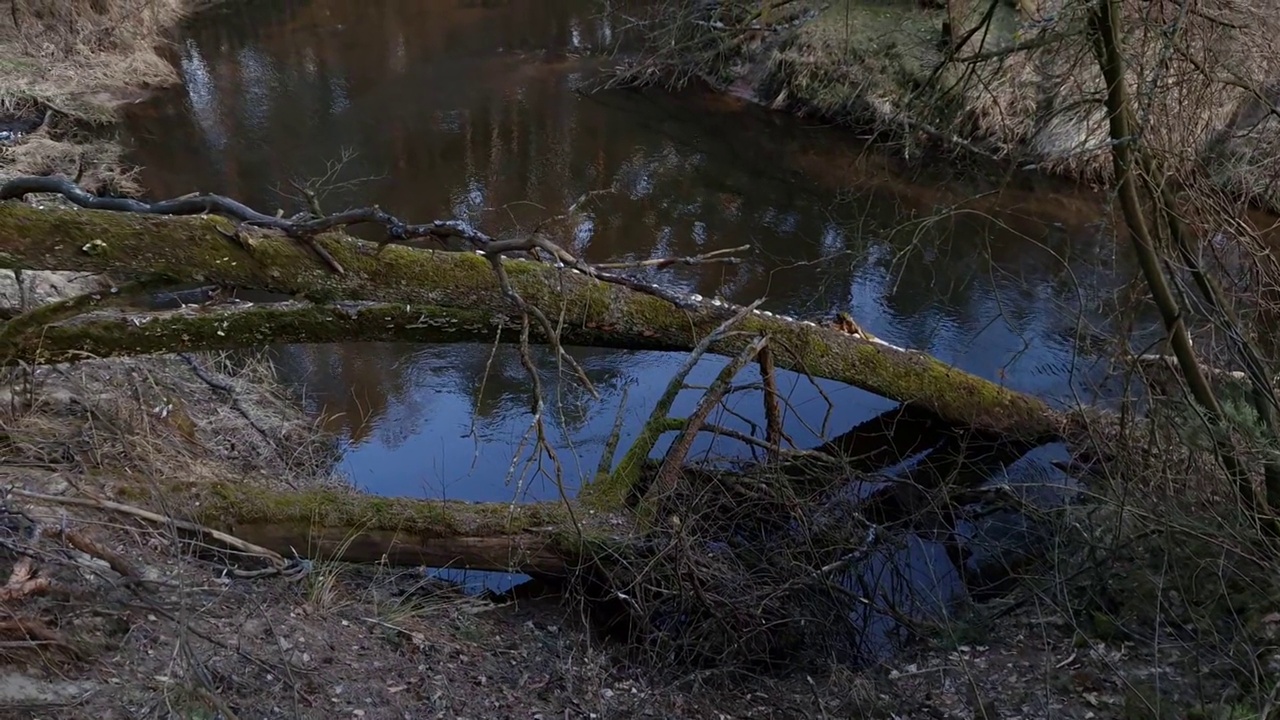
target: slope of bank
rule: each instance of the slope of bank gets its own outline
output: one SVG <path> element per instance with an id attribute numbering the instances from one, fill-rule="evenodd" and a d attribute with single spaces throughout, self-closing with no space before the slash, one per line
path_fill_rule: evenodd
<path id="1" fill-rule="evenodd" d="M 656 22 L 651 40 L 678 39 L 672 43 L 652 42 L 640 66 L 629 68 L 634 79 L 697 75 L 718 87 L 750 95 L 773 107 L 881 132 L 911 151 L 925 145 L 1090 182 L 1107 182 L 1111 173 L 1107 122 L 1102 106 L 1104 86 L 1089 37 L 1089 15 L 1095 4 L 1073 0 L 953 2 L 954 22 L 945 4 L 897 0 L 775 1 L 743 0 L 714 4 L 711 18 L 674 14 Z M 1280 177 L 1280 122 L 1270 109 L 1277 98 L 1272 90 L 1280 73 L 1280 54 L 1275 43 L 1280 19 L 1245 5 L 1215 0 L 1182 17 L 1150 17 L 1146 4 L 1125 2 L 1130 79 L 1148 142 L 1175 171 L 1206 171 L 1218 188 L 1261 207 L 1280 208 L 1280 195 L 1274 186 Z"/>
<path id="2" fill-rule="evenodd" d="M 4 9 L 0 34 L 0 177 L 25 174 L 60 174 L 79 179 L 89 190 L 115 192 L 136 190 L 128 171 L 122 167 L 120 149 L 99 132 L 117 119 L 120 107 L 145 95 L 149 90 L 179 81 L 177 71 L 161 55 L 168 31 L 185 15 L 213 4 L 217 0 L 67 0 L 63 2 L 21 2 L 14 0 Z"/>

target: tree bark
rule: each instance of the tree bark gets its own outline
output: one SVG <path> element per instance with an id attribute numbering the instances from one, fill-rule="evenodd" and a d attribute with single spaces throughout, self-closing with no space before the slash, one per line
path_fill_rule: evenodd
<path id="1" fill-rule="evenodd" d="M 593 513 L 559 502 L 521 504 L 460 502 L 381 497 L 344 489 L 274 490 L 248 484 L 193 482 L 165 485 L 145 491 L 126 487 L 124 494 L 140 504 L 221 531 L 291 558 L 295 553 L 311 560 L 500 571 L 564 578 L 583 562 L 592 562 L 600 551 L 616 553 L 627 541 L 632 523 L 623 515 Z"/>
<path id="2" fill-rule="evenodd" d="M 1 351 L 40 363 L 103 356 L 254 345 L 272 342 L 331 342 L 359 339 L 390 339 L 438 342 L 492 339 L 499 326 L 513 329 L 502 339 L 515 340 L 519 311 L 504 297 L 488 260 L 474 253 L 431 251 L 391 245 L 373 254 L 373 245 L 336 232 L 315 239 L 346 272 L 338 274 L 306 247 L 279 234 L 240 227 L 217 216 L 171 217 L 89 210 L 42 209 L 20 202 L 0 202 L 0 267 L 108 273 L 118 279 L 166 279 L 286 293 L 310 302 L 237 311 L 132 315 L 103 313 L 49 325 L 39 332 L 6 339 Z M 770 335 L 777 367 L 836 380 L 933 413 L 943 421 L 981 431 L 1027 439 L 1048 439 L 1062 434 L 1064 418 L 1042 402 L 951 367 L 931 357 L 807 323 L 754 312 L 730 335 L 712 344 L 711 352 L 732 357 L 762 333 Z M 563 318 L 562 345 L 686 352 L 739 308 L 702 301 L 677 309 L 663 299 L 539 262 L 503 260 L 512 288 L 550 318 Z"/>

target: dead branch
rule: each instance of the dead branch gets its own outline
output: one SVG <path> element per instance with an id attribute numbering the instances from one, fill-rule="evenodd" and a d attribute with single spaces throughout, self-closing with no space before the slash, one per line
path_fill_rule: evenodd
<path id="1" fill-rule="evenodd" d="M 741 258 L 731 254 L 749 251 L 750 245 L 737 246 L 739 247 L 721 249 L 693 256 L 674 258 L 661 258 L 630 262 L 608 263 L 596 263 L 592 266 L 598 269 L 616 269 L 649 268 L 661 269 L 675 265 L 684 265 L 689 266 L 718 263 L 723 264 L 737 264 L 741 262 Z"/>
<path id="2" fill-rule="evenodd" d="M 683 301 L 683 295 L 636 280 L 604 271 L 579 259 L 538 232 L 523 238 L 497 239 L 462 221 L 457 220 L 410 224 L 377 207 L 359 208 L 319 217 L 306 213 L 287 218 L 261 213 L 235 200 L 220 195 L 198 194 L 150 203 L 128 198 L 99 197 L 62 178 L 25 176 L 11 179 L 0 185 L 0 200 L 20 200 L 31 194 L 56 194 L 85 209 L 152 215 L 176 216 L 213 215 L 229 219 L 245 227 L 275 230 L 295 240 L 304 240 L 338 274 L 345 273 L 344 266 L 323 247 L 311 241 L 326 232 L 369 224 L 382 226 L 386 234 L 376 249 L 380 251 L 388 244 L 403 244 L 420 238 L 443 242 L 454 238 L 469 243 L 482 255 L 492 258 L 508 254 L 545 251 L 558 266 L 572 268 L 594 279 L 624 286 L 636 291 L 660 297 L 678 305 Z M 223 232 L 242 243 L 238 227 Z"/>
<path id="3" fill-rule="evenodd" d="M 763 400 L 766 419 L 766 435 L 765 439 L 770 453 L 770 459 L 775 459 L 781 448 L 784 432 L 781 419 L 780 396 L 777 386 L 776 373 L 771 349 L 767 344 L 760 349 L 758 357 L 764 388 Z"/>
<path id="4" fill-rule="evenodd" d="M 228 534 L 188 521 L 166 516 L 147 510 L 105 499 L 55 496 L 14 488 L 9 491 L 11 495 L 41 502 L 95 508 L 127 515 L 160 525 L 177 528 L 189 532 L 205 535 L 247 555 L 260 557 L 266 560 L 273 566 L 282 570 L 288 565 L 285 559 L 275 551 L 250 543 Z"/>
<path id="5" fill-rule="evenodd" d="M 680 470 L 696 436 L 701 429 L 710 413 L 721 401 L 733 378 L 766 346 L 768 339 L 762 335 L 754 341 L 721 370 L 686 423 L 684 429 L 669 450 L 652 484 L 642 500 L 639 512 L 642 520 L 652 520 L 652 514 L 674 487 L 679 477 Z"/>
<path id="6" fill-rule="evenodd" d="M 32 595 L 47 592 L 50 587 L 50 580 L 45 577 L 37 577 L 35 563 L 30 557 L 22 557 L 15 564 L 5 585 L 0 588 L 0 603 L 11 602 Z"/>
<path id="7" fill-rule="evenodd" d="M 8 634 L 17 636 L 24 641 L 56 646 L 74 659 L 82 659 L 85 655 L 78 647 L 40 621 L 35 619 L 13 616 L 0 622 L 0 634 Z"/>
<path id="8" fill-rule="evenodd" d="M 186 363 L 197 377 L 212 388 L 225 394 L 230 400 L 232 407 L 249 423 L 252 428 L 269 441 L 276 441 L 276 437 L 266 431 L 244 404 L 236 388 L 229 383 L 218 380 L 207 373 L 192 356 L 186 353 L 181 353 L 177 356 Z"/>
<path id="9" fill-rule="evenodd" d="M 699 341 L 669 382 L 663 394 L 656 403 L 640 433 L 620 462 L 617 469 L 609 475 L 598 475 L 594 480 L 583 487 L 584 496 L 603 507 L 619 508 L 632 491 L 639 478 L 641 468 L 662 434 L 673 429 L 669 413 L 689 374 L 713 344 L 729 333 L 732 327 L 741 322 L 758 307 L 762 300 L 757 300 L 720 324 Z M 612 457 L 602 460 L 601 468 L 612 461 Z"/>
<path id="10" fill-rule="evenodd" d="M 63 541 L 72 547 L 86 554 L 104 561 L 119 575 L 130 580 L 139 580 L 143 577 L 132 565 L 129 561 L 119 554 L 102 546 L 82 531 L 66 529 L 61 533 Z"/>

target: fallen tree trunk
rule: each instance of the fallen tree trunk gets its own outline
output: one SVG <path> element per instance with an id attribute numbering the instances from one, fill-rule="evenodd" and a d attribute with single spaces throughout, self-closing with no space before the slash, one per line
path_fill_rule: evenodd
<path id="1" fill-rule="evenodd" d="M 627 542 L 631 525 L 624 516 L 594 513 L 559 502 L 522 504 L 480 503 L 392 498 L 339 489 L 277 491 L 247 484 L 194 482 L 144 489 L 134 486 L 121 488 L 123 497 L 273 551 L 288 559 L 296 555 L 313 560 L 384 564 L 403 567 L 422 566 L 512 572 L 549 577 L 565 577 L 603 551 L 614 553 Z M 181 506 L 173 504 L 174 497 L 182 497 Z"/>
<path id="2" fill-rule="evenodd" d="M 471 252 L 437 252 L 392 245 L 375 254 L 372 245 L 334 231 L 314 240 L 345 272 L 337 273 L 313 251 L 277 233 L 243 227 L 217 216 L 168 217 L 120 212 L 37 208 L 20 201 L 0 202 L 0 267 L 111 273 L 115 278 L 168 278 L 176 283 L 195 282 L 287 293 L 317 304 L 238 314 L 156 315 L 143 325 L 141 317 L 109 316 L 48 326 L 42 333 L 11 340 L 7 351 L 40 361 L 65 360 L 90 347 L 97 356 L 262 344 L 275 341 L 326 342 L 347 339 L 491 340 L 500 327 L 518 326 L 519 312 L 502 293 L 489 260 Z M 839 381 L 927 410 L 946 422 L 1024 439 L 1054 437 L 1062 431 L 1062 417 L 1038 400 L 961 371 L 931 357 L 793 319 L 754 312 L 731 334 L 713 344 L 710 351 L 732 357 L 761 333 L 771 335 L 777 366 Z M 686 352 L 739 308 L 694 297 L 677 311 L 664 299 L 536 261 L 503 260 L 512 288 L 547 316 L 563 320 L 562 344 Z M 345 301 L 395 304 L 405 309 L 345 307 L 335 304 Z"/>

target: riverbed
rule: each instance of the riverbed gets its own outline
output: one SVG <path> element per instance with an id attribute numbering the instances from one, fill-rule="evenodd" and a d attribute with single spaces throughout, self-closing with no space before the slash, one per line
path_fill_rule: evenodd
<path id="1" fill-rule="evenodd" d="M 816 319 L 843 310 L 874 335 L 1059 404 L 1107 395 L 1103 371 L 1076 342 L 1082 321 L 1105 333 L 1109 304 L 1133 267 L 1116 252 L 1110 217 L 1097 197 L 1032 176 L 1006 178 L 907 164 L 849 132 L 766 111 L 743 100 L 692 90 L 675 93 L 594 90 L 625 34 L 589 0 L 398 0 L 372 4 L 345 0 L 278 0 L 227 4 L 184 25 L 173 49 L 184 83 L 130 109 L 124 139 L 152 198 L 202 191 L 230 195 L 266 211 L 297 212 L 305 205 L 293 183 L 323 178 L 320 203 L 328 211 L 375 204 L 411 221 L 459 217 L 500 236 L 541 228 L 590 261 L 644 260 L 748 245 L 742 264 L 681 266 L 643 274 L 690 292 L 745 304 L 763 296 L 765 309 Z M 605 439 L 621 411 L 624 446 L 635 435 L 683 357 L 674 354 L 573 349 L 603 398 L 594 401 L 546 352 L 538 354 L 550 410 L 548 430 L 566 468 L 561 482 L 530 452 L 531 384 L 512 347 L 350 344 L 275 348 L 278 367 L 344 442 L 343 471 L 359 486 L 380 494 L 493 501 L 557 498 L 597 467 Z M 784 374 L 787 431 L 800 446 L 814 446 L 893 407 L 895 403 L 841 384 Z M 714 423 L 749 433 L 764 418 L 759 393 L 741 392 Z M 706 436 L 689 456 L 748 456 L 747 446 Z M 724 361 L 714 357 L 701 362 L 689 383 L 706 386 Z M 674 414 L 689 412 L 700 392 L 682 392 Z M 913 564 L 929 575 L 934 561 Z"/>

